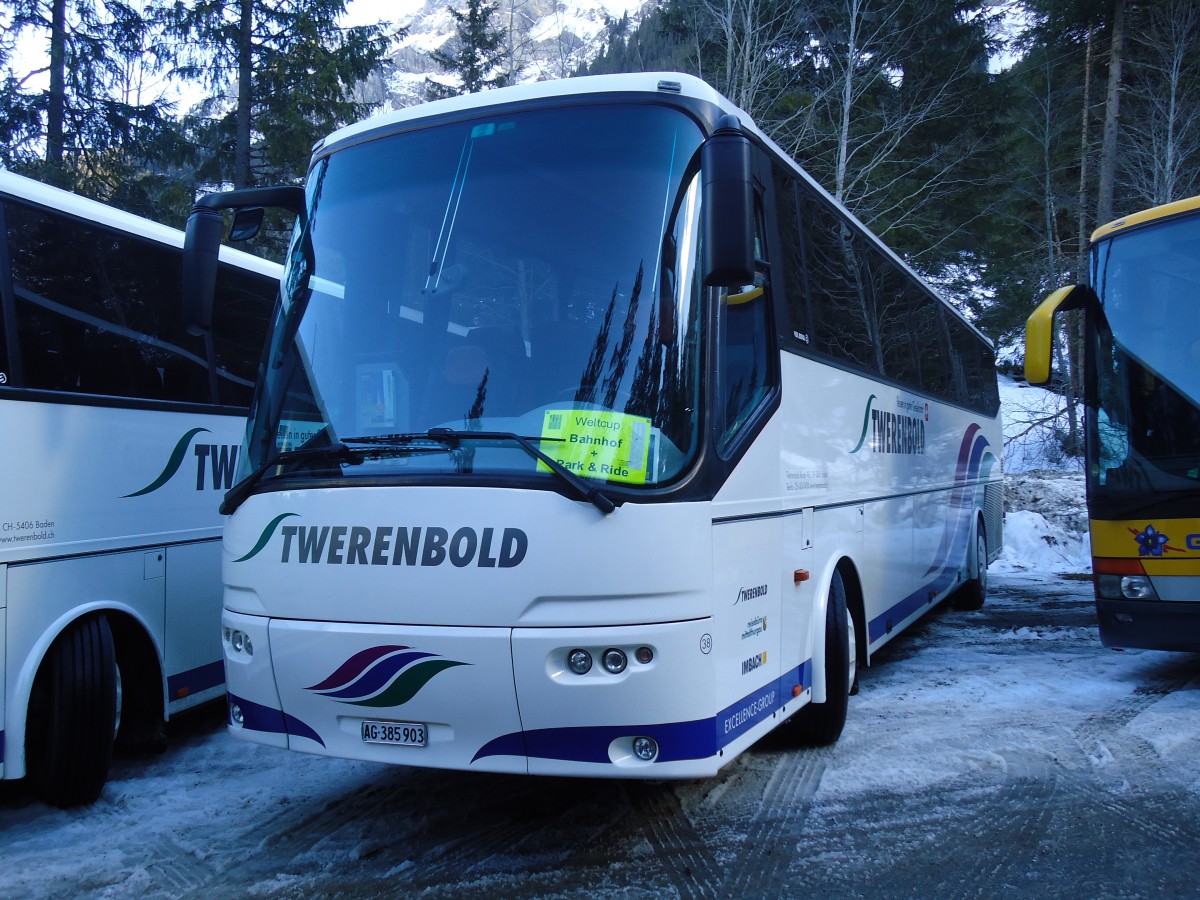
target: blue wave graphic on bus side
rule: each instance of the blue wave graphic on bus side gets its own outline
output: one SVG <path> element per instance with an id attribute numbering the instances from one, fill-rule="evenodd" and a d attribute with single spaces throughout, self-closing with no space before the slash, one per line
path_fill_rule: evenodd
<path id="1" fill-rule="evenodd" d="M 915 591 L 867 623 L 868 639 L 871 643 L 892 631 L 895 626 L 931 602 L 931 597 L 939 595 L 953 585 L 958 573 L 959 563 L 966 555 L 975 513 L 977 492 L 984 489 L 979 479 L 988 477 L 997 460 L 988 448 L 991 443 L 982 435 L 979 424 L 972 424 L 967 430 L 961 443 L 955 477 L 955 485 L 949 502 L 949 512 L 933 562 L 924 573 L 925 577 L 934 576 Z"/>
<path id="2" fill-rule="evenodd" d="M 370 707 L 395 707 L 408 702 L 435 676 L 446 669 L 469 664 L 440 657 L 436 654 L 398 645 L 381 645 L 358 652 L 343 663 L 327 678 L 305 689 L 342 703 Z"/>
<path id="3" fill-rule="evenodd" d="M 981 432 L 979 425 L 973 423 L 967 430 L 961 444 L 949 507 L 950 515 L 946 520 L 940 544 L 933 562 L 924 574 L 928 575 L 940 569 L 946 568 L 949 560 L 958 558 L 961 543 L 968 540 L 972 514 L 975 508 L 974 495 L 978 478 L 989 473 L 996 459 L 987 449 L 990 445 Z"/>
<path id="4" fill-rule="evenodd" d="M 240 727 L 252 731 L 282 734 L 297 737 L 305 737 L 325 747 L 325 743 L 315 730 L 302 721 L 280 710 L 250 701 L 230 693 L 227 697 L 227 710 L 231 711 L 234 706 L 238 707 L 242 714 L 242 721 L 239 725 L 234 722 L 230 711 L 228 723 L 231 727 Z"/>

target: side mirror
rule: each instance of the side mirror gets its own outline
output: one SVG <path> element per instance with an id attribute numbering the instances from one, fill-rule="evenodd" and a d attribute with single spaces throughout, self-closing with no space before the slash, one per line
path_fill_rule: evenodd
<path id="1" fill-rule="evenodd" d="M 259 206 L 238 209 L 235 214 L 229 237 L 230 242 L 238 242 L 248 240 L 258 234 L 264 220 L 265 212 L 264 207 Z"/>
<path id="2" fill-rule="evenodd" d="M 751 142 L 741 128 L 736 116 L 728 115 L 722 118 L 716 131 L 704 144 L 701 150 L 702 190 L 703 283 L 707 286 L 734 288 L 753 283 L 755 270 L 754 237 L 755 226 Z"/>
<path id="3" fill-rule="evenodd" d="M 188 218 L 182 260 L 182 311 L 184 327 L 190 335 L 203 335 L 211 330 L 213 303 L 220 245 L 225 222 L 220 213 L 214 210 L 196 207 Z"/>
<path id="4" fill-rule="evenodd" d="M 1026 380 L 1029 384 L 1037 386 L 1045 385 L 1050 381 L 1052 355 L 1054 343 L 1054 317 L 1058 312 L 1099 306 L 1098 298 L 1092 289 L 1085 285 L 1072 285 L 1057 290 L 1047 297 L 1028 318 L 1026 324 L 1024 369 Z"/>
<path id="5" fill-rule="evenodd" d="M 186 225 L 182 267 L 182 311 L 184 326 L 189 334 L 202 335 L 211 330 L 213 299 L 218 268 L 219 252 L 224 223 L 220 209 L 238 209 L 230 240 L 245 240 L 257 233 L 263 219 L 263 206 L 278 207 L 293 212 L 303 220 L 305 213 L 305 197 L 303 188 L 293 186 L 263 187 L 205 194 L 196 203 Z"/>

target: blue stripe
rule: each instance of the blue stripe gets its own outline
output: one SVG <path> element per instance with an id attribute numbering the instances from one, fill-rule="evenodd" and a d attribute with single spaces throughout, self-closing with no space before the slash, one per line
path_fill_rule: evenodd
<path id="1" fill-rule="evenodd" d="M 810 660 L 740 699 L 711 718 L 674 723 L 607 726 L 585 726 L 539 729 L 510 733 L 494 739 L 479 749 L 471 761 L 491 756 L 514 756 L 591 763 L 609 763 L 609 745 L 620 737 L 645 736 L 653 738 L 661 749 L 655 762 L 670 762 L 708 758 L 771 715 L 793 696 L 793 688 L 798 686 L 801 691 L 811 688 L 812 664 Z"/>
<path id="2" fill-rule="evenodd" d="M 279 710 L 249 701 L 232 694 L 227 694 L 228 703 L 227 712 L 230 716 L 229 720 L 230 727 L 239 727 L 247 730 L 310 738 L 325 748 L 324 742 L 316 731 L 300 720 Z M 242 712 L 243 720 L 240 726 L 233 722 L 230 710 L 233 704 L 237 704 Z"/>
<path id="3" fill-rule="evenodd" d="M 177 700 L 221 685 L 224 681 L 224 666 L 222 661 L 217 661 L 168 677 L 168 696 L 170 700 Z"/>

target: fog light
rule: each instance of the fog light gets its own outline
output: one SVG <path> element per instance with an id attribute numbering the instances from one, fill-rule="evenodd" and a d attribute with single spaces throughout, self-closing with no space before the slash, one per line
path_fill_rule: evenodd
<path id="1" fill-rule="evenodd" d="M 632 743 L 633 752 L 640 760 L 649 762 L 654 760 L 657 756 L 659 751 L 657 743 L 654 739 L 647 737 L 635 737 Z"/>
<path id="2" fill-rule="evenodd" d="M 243 649 L 245 636 L 244 633 L 239 630 L 233 630 L 231 638 L 231 645 L 234 651 L 240 653 Z"/>
<path id="3" fill-rule="evenodd" d="M 1136 600 L 1157 599 L 1156 593 L 1148 577 L 1143 575 L 1121 577 L 1121 593 L 1125 598 Z"/>
<path id="4" fill-rule="evenodd" d="M 248 635 L 243 635 L 243 650 L 248 655 L 253 655 L 253 648 L 251 640 Z"/>
<path id="5" fill-rule="evenodd" d="M 637 649 L 635 653 L 635 657 L 638 663 L 645 665 L 650 663 L 653 660 L 654 656 L 652 649 L 644 646 Z"/>
<path id="6" fill-rule="evenodd" d="M 570 652 L 568 656 L 568 666 L 576 675 L 583 675 L 590 671 L 592 664 L 592 657 L 586 650 L 580 649 L 575 649 Z"/>
<path id="7" fill-rule="evenodd" d="M 236 725 L 240 726 L 244 725 L 244 718 L 243 713 L 240 707 L 237 703 L 230 703 L 230 717 L 232 722 Z"/>
<path id="8" fill-rule="evenodd" d="M 624 671 L 627 665 L 627 658 L 624 652 L 618 649 L 607 649 L 603 655 L 603 664 L 606 670 L 613 674 L 618 674 Z"/>

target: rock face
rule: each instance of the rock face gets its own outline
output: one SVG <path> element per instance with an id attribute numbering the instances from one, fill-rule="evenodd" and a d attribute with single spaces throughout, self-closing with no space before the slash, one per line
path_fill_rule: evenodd
<path id="1" fill-rule="evenodd" d="M 492 26 L 507 33 L 514 81 L 524 82 L 566 77 L 596 56 L 605 44 L 606 24 L 627 14 L 633 26 L 640 20 L 642 3 L 637 0 L 492 0 L 499 6 L 492 18 Z M 429 55 L 438 48 L 452 54 L 456 48 L 456 25 L 449 8 L 465 10 L 466 0 L 427 0 L 414 16 L 397 18 L 396 25 L 407 27 L 407 36 L 399 42 L 380 76 L 364 87 L 370 101 L 382 103 L 385 110 L 411 106 L 424 100 L 427 79 L 455 85 L 455 77 L 444 74 Z"/>

